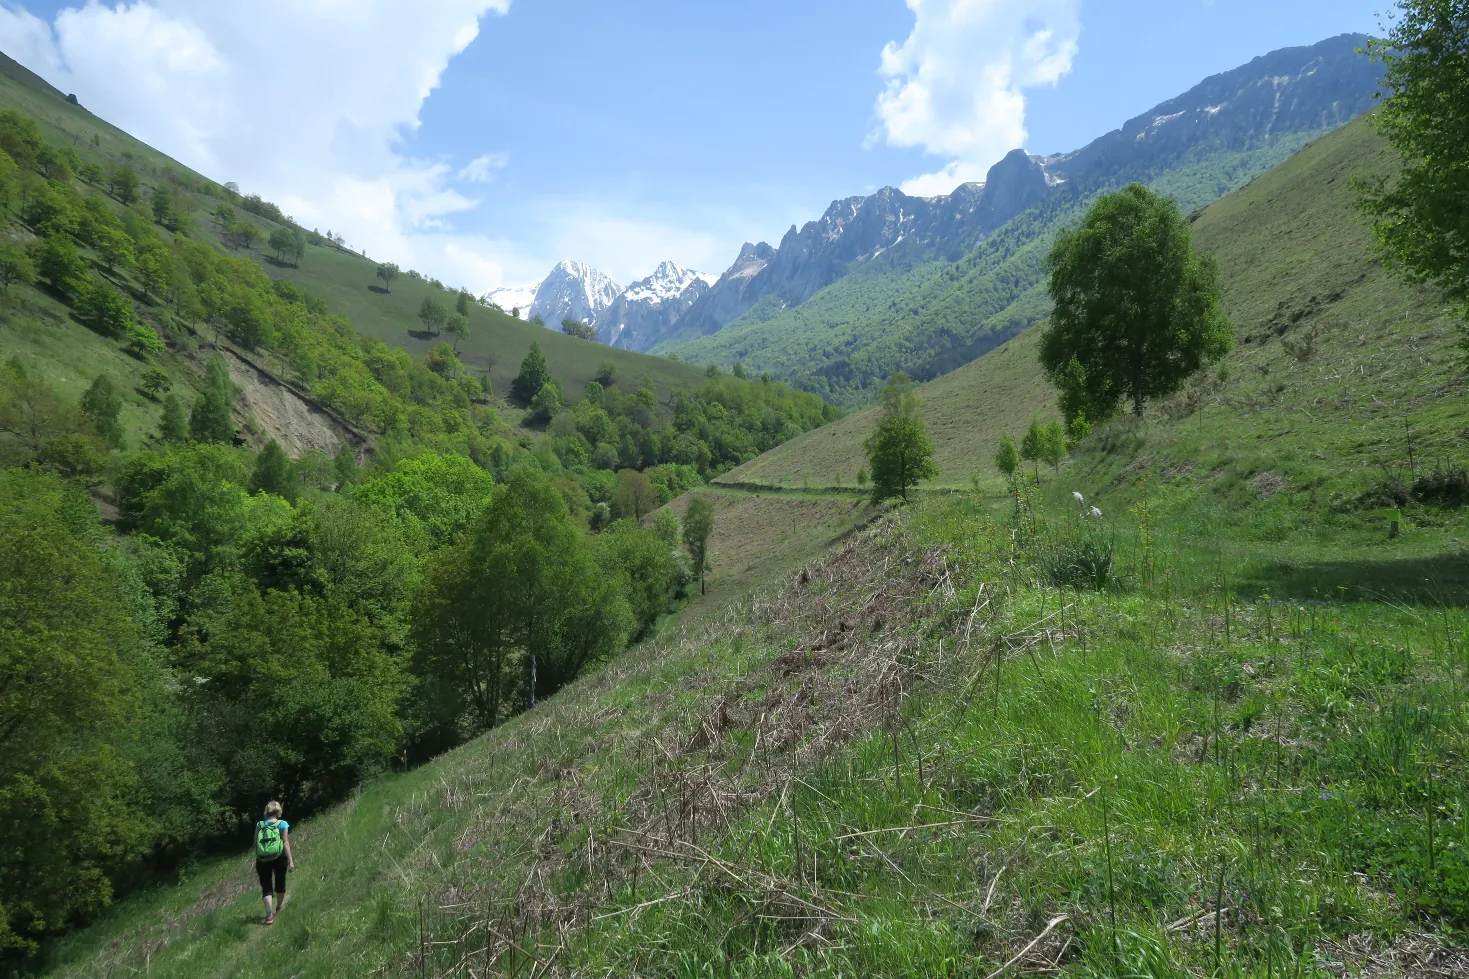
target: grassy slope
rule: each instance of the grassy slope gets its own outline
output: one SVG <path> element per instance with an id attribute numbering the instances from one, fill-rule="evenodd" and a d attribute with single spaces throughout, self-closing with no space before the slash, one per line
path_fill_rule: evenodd
<path id="1" fill-rule="evenodd" d="M 1237 346 L 1225 362 L 1227 383 L 1201 392 L 1202 410 L 1181 419 L 1155 409 L 1148 427 L 1149 455 L 1190 459 L 1207 474 L 1222 465 L 1247 477 L 1266 462 L 1291 486 L 1314 485 L 1323 495 L 1356 493 L 1377 477 L 1378 463 L 1403 457 L 1404 420 L 1414 423 L 1420 457 L 1430 459 L 1451 451 L 1465 418 L 1454 380 L 1454 332 L 1432 292 L 1404 287 L 1371 258 L 1369 232 L 1352 210 L 1351 175 L 1377 173 L 1392 165 L 1389 151 L 1363 120 L 1316 142 L 1286 164 L 1205 210 L 1194 225 L 1196 246 L 1216 254 L 1223 267 L 1226 305 L 1236 326 Z M 1032 415 L 1054 414 L 1054 395 L 1035 362 L 1036 333 L 1031 330 L 977 361 L 921 388 L 941 472 L 935 486 L 965 486 L 975 475 L 995 486 L 1000 479 L 991 462 L 1001 432 L 1019 436 Z M 724 476 L 726 482 L 782 486 L 850 484 L 874 420 L 870 410 L 801 437 Z M 1304 365 L 1287 354 L 1276 331 L 1295 342 L 1315 331 L 1317 354 Z"/>
<path id="2" fill-rule="evenodd" d="M 471 305 L 471 333 L 460 346 L 461 359 L 474 370 L 488 369 L 495 394 L 505 396 L 532 342 L 540 341 L 552 375 L 561 381 L 566 396 L 575 401 L 605 361 L 615 365 L 620 380 L 630 382 L 647 375 L 664 395 L 677 386 L 688 390 L 702 383 L 703 372 L 689 365 L 576 339 L 488 308 Z M 348 251 L 310 246 L 300 268 L 282 266 L 262 256 L 270 274 L 297 282 L 325 300 L 333 311 L 349 316 L 357 330 L 392 346 L 402 347 L 420 359 L 434 344 L 449 338 L 421 339 L 409 334 L 423 330 L 417 314 L 424 297 L 431 297 L 452 309 L 456 295 L 425 282 L 400 278 L 386 295 L 375 277 L 376 263 Z"/>
<path id="3" fill-rule="evenodd" d="M 1190 416 L 1103 431 L 1039 507 L 1035 546 L 1002 498 L 943 497 L 882 521 L 778 588 L 680 625 L 514 721 L 417 772 L 376 782 L 336 811 L 301 827 L 294 899 L 272 931 L 257 926 L 254 878 L 242 857 L 204 862 L 176 886 L 140 896 L 55 949 L 48 971 L 60 976 L 599 975 L 988 976 L 1003 963 L 1082 976 L 1291 975 L 1469 975 L 1469 955 L 1442 921 L 1469 922 L 1469 807 L 1462 792 L 1469 724 L 1462 709 L 1469 586 L 1452 516 L 1429 514 L 1401 540 L 1323 505 L 1371 479 L 1370 462 L 1395 455 L 1389 433 L 1408 406 L 1424 444 L 1446 448 L 1465 424 L 1447 360 L 1451 336 L 1430 295 L 1401 289 L 1363 257 L 1364 236 L 1348 218 L 1345 176 L 1386 165 L 1380 145 L 1360 126 L 1325 140 L 1199 220 L 1199 238 L 1222 256 L 1242 338 L 1307 308 L 1287 333 L 1322 325 L 1319 354 L 1304 366 L 1282 355 L 1280 339 L 1240 344 L 1229 381 Z M 1049 588 L 1042 573 L 1050 542 L 1075 539 L 1066 496 L 1072 485 L 1101 493 L 1131 590 L 1098 594 Z M 721 516 L 735 530 L 720 561 L 739 570 L 762 551 L 820 537 L 751 510 L 764 498 L 730 493 Z M 1358 591 L 1320 568 L 1240 567 L 1253 552 L 1268 560 L 1293 548 L 1355 571 Z M 991 354 L 973 368 L 976 380 L 1035 377 L 1018 341 L 1008 366 Z M 1121 515 L 1135 479 L 1152 469 L 1150 511 Z M 993 445 L 994 421 L 975 416 L 974 452 Z M 1374 602 L 1371 592 L 1392 590 L 1401 603 Z"/>
<path id="4" fill-rule="evenodd" d="M 561 381 L 568 398 L 576 399 L 604 360 L 615 365 L 620 378 L 630 382 L 647 375 L 664 394 L 675 387 L 691 388 L 700 384 L 703 374 L 689 365 L 578 340 L 476 305 L 471 312 L 471 335 L 461 347 L 462 357 L 471 368 L 488 369 L 496 395 L 504 395 L 532 341 L 541 342 L 552 375 Z M 455 297 L 426 283 L 399 279 L 390 296 L 374 290 L 376 263 L 356 254 L 334 248 L 309 246 L 300 268 L 279 265 L 262 252 L 251 253 L 273 275 L 298 282 L 325 300 L 332 311 L 346 314 L 360 332 L 421 357 L 437 340 L 416 340 L 408 332 L 422 329 L 416 313 L 424 297 L 430 295 L 451 308 Z M 150 182 L 165 165 L 201 180 L 205 178 L 63 98 L 62 94 L 12 60 L 0 54 L 0 108 L 13 108 L 39 120 L 44 137 L 56 144 L 72 143 L 83 158 L 118 163 L 129 153 L 133 164 Z M 105 343 L 74 324 L 62 326 L 66 340 L 48 345 L 10 335 L 13 328 L 34 323 L 37 308 L 57 312 L 62 308 L 30 290 L 16 289 L 34 300 L 28 305 L 12 306 L 15 315 L 0 321 L 0 349 L 9 357 L 11 350 L 36 358 L 43 375 L 69 378 L 104 366 L 125 378 L 137 373 L 124 354 L 108 355 L 98 346 Z M 197 233 L 220 244 L 219 230 L 210 216 L 216 201 L 197 195 L 191 200 Z M 262 241 L 274 226 L 269 220 L 246 215 L 265 230 Z M 145 404 L 133 406 L 139 412 L 156 411 Z M 95 133 L 100 145 L 94 148 L 90 141 Z M 67 350 L 73 340 L 80 350 Z"/>
<path id="5" fill-rule="evenodd" d="M 883 378 L 898 369 L 924 380 L 939 376 L 979 356 L 1048 313 L 1049 301 L 1043 286 L 1043 259 L 1057 230 L 1079 219 L 1083 205 L 1059 197 L 1018 217 L 957 262 L 926 264 L 899 274 L 865 267 L 825 288 L 805 304 L 774 315 L 758 308 L 713 335 L 663 345 L 690 361 L 728 363 L 743 360 L 749 369 L 770 370 L 783 379 L 812 374 L 831 378 L 830 398 L 846 407 L 872 403 Z M 1205 206 L 1280 164 L 1321 133 L 1293 133 L 1251 151 L 1197 154 L 1148 182 L 1155 190 L 1173 197 L 1186 212 Z M 808 379 L 814 390 L 822 390 L 821 381 Z"/>

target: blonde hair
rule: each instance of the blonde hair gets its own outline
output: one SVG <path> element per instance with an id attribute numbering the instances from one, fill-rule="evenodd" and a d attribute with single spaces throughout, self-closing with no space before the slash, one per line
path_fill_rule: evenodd
<path id="1" fill-rule="evenodd" d="M 268 819 L 281 817 L 283 813 L 283 807 L 281 803 L 277 801 L 269 801 L 265 808 L 265 817 Z"/>

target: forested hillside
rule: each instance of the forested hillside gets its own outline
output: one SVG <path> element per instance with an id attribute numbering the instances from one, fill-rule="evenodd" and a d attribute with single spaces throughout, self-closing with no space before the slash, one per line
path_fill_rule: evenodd
<path id="1" fill-rule="evenodd" d="M 133 889 L 216 847 L 236 844 L 263 796 L 285 796 L 302 816 L 342 799 L 372 775 L 419 762 L 513 716 L 646 635 L 690 594 L 705 538 L 685 537 L 672 512 L 642 524 L 662 503 L 836 414 L 816 397 L 773 382 L 701 371 L 522 324 L 411 272 L 396 278 L 323 236 L 296 226 L 272 204 L 193 174 L 102 123 L 13 66 L 1 81 L 0 162 L 0 732 L 0 825 L 24 828 L 25 846 L 0 855 L 0 958 L 13 963 Z M 465 659 L 466 636 L 486 655 Z M 346 309 L 373 324 L 362 333 Z"/>

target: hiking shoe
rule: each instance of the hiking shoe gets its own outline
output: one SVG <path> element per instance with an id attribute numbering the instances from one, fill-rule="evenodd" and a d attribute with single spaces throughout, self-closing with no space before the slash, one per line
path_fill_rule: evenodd
<path id="1" fill-rule="evenodd" d="M 274 921 L 274 915 L 267 915 L 264 920 L 264 924 L 267 926 L 273 925 Z"/>

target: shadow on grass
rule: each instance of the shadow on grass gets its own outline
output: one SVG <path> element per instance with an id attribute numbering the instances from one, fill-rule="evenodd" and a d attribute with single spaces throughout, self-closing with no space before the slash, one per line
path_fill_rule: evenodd
<path id="1" fill-rule="evenodd" d="M 441 335 L 437 332 L 418 330 L 407 330 L 408 335 L 415 340 L 427 341 L 436 339 Z"/>
<path id="2" fill-rule="evenodd" d="M 375 285 L 368 285 L 367 287 L 369 291 L 381 295 L 391 295 L 390 291 L 386 288 Z"/>
<path id="3" fill-rule="evenodd" d="M 1246 571 L 1237 581 L 1238 592 L 1302 600 L 1396 601 L 1432 605 L 1469 606 L 1469 554 L 1454 553 L 1421 558 L 1370 560 L 1275 562 Z"/>

